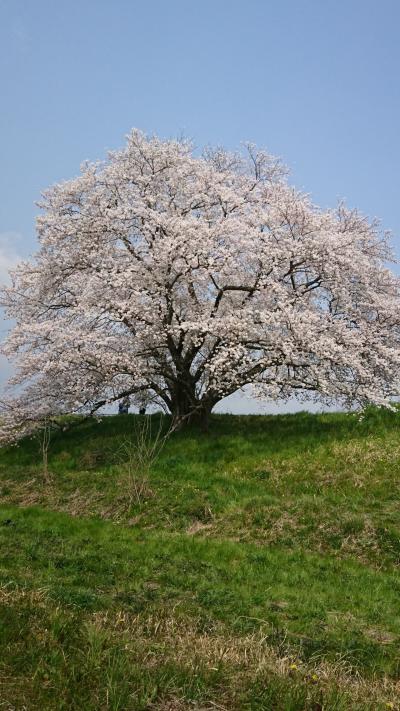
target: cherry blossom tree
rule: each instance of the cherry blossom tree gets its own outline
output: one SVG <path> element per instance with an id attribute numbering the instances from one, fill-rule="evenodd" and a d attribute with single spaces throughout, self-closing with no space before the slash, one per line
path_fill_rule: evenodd
<path id="1" fill-rule="evenodd" d="M 148 137 L 134 129 L 122 151 L 110 153 L 107 162 L 83 165 L 80 176 L 45 191 L 37 224 L 39 249 L 34 258 L 19 265 L 12 273 L 12 285 L 1 292 L 8 317 L 16 322 L 2 350 L 17 366 L 3 402 L 2 437 L 24 434 L 48 417 L 68 413 L 93 413 L 127 395 L 157 402 L 179 422 L 195 417 L 204 421 L 218 401 L 249 384 L 259 398 L 276 400 L 306 394 L 346 405 L 387 404 L 399 391 L 399 279 L 385 265 L 392 257 L 387 237 L 377 224 L 341 204 L 335 210 L 321 210 L 289 184 L 280 162 L 251 145 L 237 155 L 218 148 L 197 156 L 189 142 Z"/>

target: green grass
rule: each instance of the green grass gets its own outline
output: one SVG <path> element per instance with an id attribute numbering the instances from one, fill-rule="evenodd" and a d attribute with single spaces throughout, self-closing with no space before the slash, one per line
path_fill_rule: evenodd
<path id="1" fill-rule="evenodd" d="M 50 483 L 43 480 L 38 442 L 32 439 L 0 452 L 0 708 L 9 710 L 97 709 L 178 711 L 211 709 L 284 711 L 400 708 L 400 513 L 400 414 L 371 409 L 361 422 L 355 415 L 214 416 L 208 436 L 191 429 L 172 435 L 148 474 L 128 471 L 119 446 L 135 433 L 135 416 L 106 417 L 54 435 L 49 455 Z"/>

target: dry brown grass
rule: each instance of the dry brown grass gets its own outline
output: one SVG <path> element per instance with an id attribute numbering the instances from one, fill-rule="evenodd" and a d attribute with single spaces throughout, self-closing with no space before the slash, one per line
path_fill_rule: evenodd
<path id="1" fill-rule="evenodd" d="M 0 495 L 0 504 L 7 505 L 11 504 L 23 508 L 34 506 L 42 506 L 50 510 L 63 512 L 75 517 L 83 517 L 98 516 L 103 519 L 118 522 L 125 521 L 131 506 L 131 499 L 126 495 L 127 488 L 133 486 L 131 479 L 123 471 L 116 484 L 116 493 L 110 502 L 109 494 L 94 490 L 88 491 L 77 487 L 71 491 L 62 491 L 57 484 L 56 477 L 45 483 L 42 478 L 33 478 L 26 481 L 20 481 L 2 480 L 2 487 L 3 491 Z M 153 493 L 145 482 L 140 483 L 142 498 L 151 497 Z"/>
<path id="2" fill-rule="evenodd" d="M 381 677 L 364 678 L 346 661 L 330 663 L 320 660 L 307 664 L 299 660 L 289 648 L 279 651 L 266 643 L 267 629 L 260 629 L 256 632 L 243 636 L 233 636 L 221 625 L 206 633 L 198 630 L 195 622 L 171 617 L 149 616 L 121 611 L 119 612 L 93 613 L 88 623 L 97 629 L 107 633 L 114 641 L 124 639 L 126 652 L 136 654 L 139 645 L 143 662 L 146 666 L 156 666 L 170 661 L 193 672 L 200 668 L 212 671 L 223 665 L 230 680 L 230 691 L 241 688 L 247 680 L 263 676 L 295 677 L 304 682 L 327 689 L 333 685 L 349 695 L 354 702 L 374 701 L 381 703 L 388 699 L 400 699 L 400 682 Z M 165 703 L 179 704 L 170 706 L 156 706 L 157 709 L 177 709 L 189 707 L 179 705 L 180 701 L 176 699 Z M 371 634 L 379 634 L 384 643 L 389 643 L 383 631 L 369 630 Z M 234 694 L 221 700 L 222 706 L 233 702 Z"/>
<path id="3" fill-rule="evenodd" d="M 100 639 L 103 648 L 122 648 L 129 666 L 129 658 L 148 670 L 170 663 L 191 673 L 223 669 L 225 682 L 219 698 L 197 706 L 173 695 L 159 700 L 149 707 L 155 711 L 210 711 L 216 709 L 231 711 L 237 707 L 236 702 L 242 688 L 258 678 L 266 681 L 272 677 L 290 678 L 313 689 L 317 688 L 325 693 L 334 688 L 347 695 L 351 703 L 388 704 L 400 697 L 400 682 L 381 676 L 365 678 L 345 661 L 331 663 L 317 659 L 313 662 L 306 663 L 298 658 L 293 650 L 282 644 L 277 649 L 267 643 L 268 628 L 259 628 L 256 632 L 244 635 L 233 635 L 219 622 L 206 632 L 202 630 L 202 621 L 165 614 L 132 613 L 115 609 L 111 611 L 87 612 L 80 623 L 83 640 Z M 59 608 L 49 599 L 47 589 L 32 590 L 2 586 L 0 590 L 0 604 L 19 608 L 28 607 L 43 612 L 43 616 L 36 615 L 33 625 L 33 632 L 43 645 L 53 643 L 51 626 L 46 620 L 57 614 Z M 16 678 L 0 662 L 0 684 L 10 700 L 10 694 L 17 698 L 22 688 L 27 690 L 33 680 Z M 367 629 L 366 633 L 383 644 L 392 642 L 385 631 L 378 629 Z M 0 707 L 9 711 L 23 711 L 24 705 L 13 706 L 8 699 Z"/>

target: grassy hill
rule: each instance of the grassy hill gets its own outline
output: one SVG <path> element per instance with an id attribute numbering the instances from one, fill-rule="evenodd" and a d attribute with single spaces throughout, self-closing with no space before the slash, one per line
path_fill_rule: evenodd
<path id="1" fill-rule="evenodd" d="M 49 481 L 44 479 L 39 445 L 35 439 L 0 451 L 0 710 L 164 711 L 247 710 L 296 711 L 400 709 L 400 511 L 400 414 L 372 410 L 362 419 L 346 414 L 263 416 L 214 416 L 208 436 L 193 430 L 172 434 L 148 475 L 135 465 L 134 446 L 141 418 L 133 416 L 105 417 L 100 423 L 88 422 L 53 436 L 49 453 Z M 157 430 L 157 416 L 153 416 L 153 433 Z"/>

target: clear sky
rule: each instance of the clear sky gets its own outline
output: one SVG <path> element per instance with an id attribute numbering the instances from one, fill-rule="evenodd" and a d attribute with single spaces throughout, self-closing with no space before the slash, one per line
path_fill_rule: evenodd
<path id="1" fill-rule="evenodd" d="M 104 158 L 107 150 L 122 146 L 125 134 L 134 126 L 167 137 L 183 134 L 193 139 L 196 145 L 222 144 L 232 149 L 247 139 L 282 157 L 291 170 L 291 180 L 324 207 L 333 206 L 340 197 L 372 217 L 379 216 L 384 227 L 393 230 L 395 251 L 400 256 L 399 174 L 400 170 L 400 0 L 221 0 L 194 2 L 178 0 L 140 2 L 129 0 L 0 0 L 0 277 L 14 260 L 35 251 L 34 219 L 41 190 L 52 183 L 77 175 L 81 161 Z"/>

